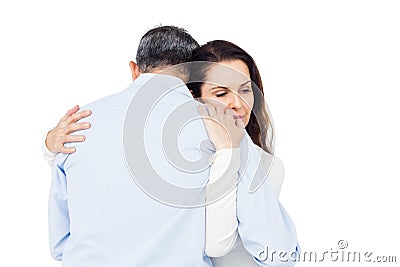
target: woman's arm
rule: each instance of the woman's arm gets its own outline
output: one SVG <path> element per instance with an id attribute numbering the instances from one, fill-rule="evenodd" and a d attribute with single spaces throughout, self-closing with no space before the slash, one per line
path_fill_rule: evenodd
<path id="1" fill-rule="evenodd" d="M 222 106 L 216 106 L 206 103 L 203 107 L 199 106 L 199 112 L 203 119 L 209 138 L 216 148 L 216 152 L 210 170 L 210 176 L 207 187 L 206 194 L 206 236 L 205 253 L 211 257 L 220 257 L 226 254 L 233 248 L 238 236 L 238 223 L 236 215 L 236 196 L 238 172 L 240 165 L 240 150 L 239 145 L 244 133 L 244 127 L 241 121 L 235 120 L 233 111 Z"/>
<path id="2" fill-rule="evenodd" d="M 234 148 L 232 149 L 223 149 L 216 152 L 210 171 L 210 176 L 206 192 L 206 199 L 207 203 L 206 210 L 206 240 L 205 251 L 208 256 L 213 257 L 220 257 L 226 254 L 233 248 L 238 236 L 238 223 L 236 213 L 236 198 L 238 171 L 240 164 L 240 148 Z"/>
<path id="3" fill-rule="evenodd" d="M 44 159 L 52 166 L 55 158 L 58 153 L 70 154 L 75 152 L 75 147 L 64 147 L 64 143 L 75 142 L 82 142 L 86 139 L 84 135 L 70 135 L 77 131 L 86 129 L 90 128 L 90 123 L 86 122 L 80 123 L 77 122 L 81 119 L 87 117 L 91 115 L 91 110 L 85 110 L 78 112 L 80 106 L 76 105 L 76 106 L 69 110 L 67 112 L 60 120 L 56 126 L 48 132 L 44 134 L 42 141 L 42 150 Z"/>

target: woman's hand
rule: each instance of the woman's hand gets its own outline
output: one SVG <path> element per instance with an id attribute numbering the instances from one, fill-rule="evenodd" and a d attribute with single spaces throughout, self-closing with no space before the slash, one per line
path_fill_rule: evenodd
<path id="1" fill-rule="evenodd" d="M 203 118 L 204 123 L 208 134 L 211 141 L 214 145 L 217 151 L 221 149 L 228 148 L 238 148 L 244 133 L 244 126 L 243 122 L 239 119 L 235 119 L 233 110 L 225 106 L 221 105 L 215 105 L 207 103 L 203 106 L 199 106 L 198 109 L 200 114 Z"/>
<path id="2" fill-rule="evenodd" d="M 81 119 L 87 117 L 91 115 L 91 110 L 85 110 L 78 112 L 80 106 L 76 105 L 76 106 L 69 110 L 60 120 L 56 127 L 49 131 L 46 138 L 46 145 L 49 150 L 53 153 L 57 153 L 61 152 L 67 154 L 75 153 L 76 149 L 74 147 L 70 148 L 64 147 L 64 143 L 75 142 L 82 142 L 86 139 L 84 135 L 69 135 L 72 133 L 81 130 L 88 129 L 92 125 L 88 122 L 77 123 Z"/>

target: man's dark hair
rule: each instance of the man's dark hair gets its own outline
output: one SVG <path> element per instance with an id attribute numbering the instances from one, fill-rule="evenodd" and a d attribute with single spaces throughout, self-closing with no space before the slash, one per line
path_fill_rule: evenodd
<path id="1" fill-rule="evenodd" d="M 199 46 L 196 40 L 184 29 L 173 26 L 160 26 L 150 30 L 144 35 L 140 41 L 137 52 L 136 59 L 139 70 L 144 73 L 150 72 L 154 69 L 164 68 L 169 66 L 187 62 L 190 60 L 193 50 Z"/>

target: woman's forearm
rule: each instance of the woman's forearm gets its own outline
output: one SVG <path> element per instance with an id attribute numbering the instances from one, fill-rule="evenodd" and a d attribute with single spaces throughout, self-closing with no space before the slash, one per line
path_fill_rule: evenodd
<path id="1" fill-rule="evenodd" d="M 224 149 L 217 151 L 210 170 L 210 177 L 207 188 L 206 195 L 207 200 L 206 213 L 206 240 L 205 251 L 208 256 L 215 257 L 219 257 L 228 253 L 233 247 L 236 241 L 238 234 L 237 229 L 238 225 L 236 213 L 236 198 L 238 171 L 240 164 L 240 149 Z"/>

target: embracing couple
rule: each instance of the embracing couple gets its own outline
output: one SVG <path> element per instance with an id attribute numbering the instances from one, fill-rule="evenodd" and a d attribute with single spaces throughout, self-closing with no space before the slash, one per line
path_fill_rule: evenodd
<path id="1" fill-rule="evenodd" d="M 52 167 L 52 180 L 49 201 L 49 229 L 51 254 L 55 260 L 62 260 L 64 267 L 96 266 L 134 267 L 169 266 L 173 267 L 240 266 L 293 266 L 299 249 L 294 224 L 278 200 L 284 176 L 284 168 L 281 160 L 273 155 L 273 132 L 271 119 L 265 104 L 261 77 L 253 58 L 241 48 L 227 41 L 215 40 L 201 46 L 183 29 L 172 26 L 160 26 L 148 31 L 140 41 L 135 62 L 130 62 L 133 82 L 126 90 L 88 104 L 80 111 L 78 105 L 67 112 L 58 125 L 46 134 L 43 143 L 44 156 Z"/>

